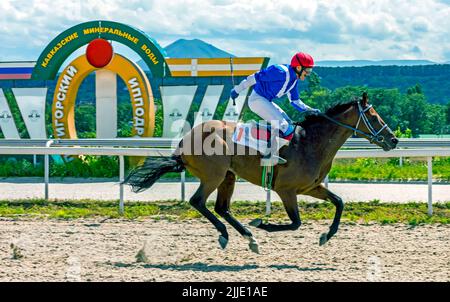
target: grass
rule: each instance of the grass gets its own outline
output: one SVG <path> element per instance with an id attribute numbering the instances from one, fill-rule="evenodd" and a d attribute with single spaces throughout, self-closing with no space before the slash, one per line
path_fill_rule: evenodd
<path id="1" fill-rule="evenodd" d="M 187 203 L 183 203 L 176 201 L 154 202 L 149 203 L 141 202 L 126 203 L 124 217 L 120 216 L 118 212 L 118 201 L 98 201 L 94 200 L 66 201 L 57 200 L 53 201 L 48 201 L 37 199 L 20 201 L 0 201 L 0 217 L 20 218 L 55 219 L 68 220 L 86 218 L 119 218 L 132 220 L 139 219 L 149 219 L 174 221 L 198 219 L 203 217 Z M 402 223 L 412 225 L 441 223 L 439 224 L 450 224 L 450 202 L 438 203 L 433 205 L 434 212 L 432 217 L 427 216 L 427 203 L 408 203 L 404 204 L 382 203 L 377 200 L 373 200 L 369 202 L 346 202 L 342 218 L 343 222 L 367 224 L 373 222 L 383 224 Z M 308 203 L 301 201 L 299 205 L 303 221 L 314 220 L 329 220 L 334 218 L 335 207 L 329 202 L 313 203 Z M 270 218 L 265 216 L 265 206 L 263 202 L 238 201 L 232 204 L 232 212 L 237 219 Z M 287 222 L 288 218 L 281 202 L 273 202 L 270 221 Z M 213 211 L 214 206 L 213 202 L 209 202 L 208 207 Z"/>
<path id="2" fill-rule="evenodd" d="M 402 167 L 400 166 L 398 158 L 387 159 L 379 158 L 360 158 L 356 159 L 336 159 L 329 174 L 329 180 L 345 180 L 368 181 L 389 181 L 393 180 L 400 181 L 426 181 L 428 176 L 427 165 L 426 160 L 415 158 L 404 158 Z M 432 160 L 433 180 L 448 182 L 450 181 L 450 158 L 443 158 L 437 157 Z"/>
<path id="3" fill-rule="evenodd" d="M 329 174 L 329 180 L 370 181 L 427 181 L 427 163 L 425 159 L 415 158 L 403 158 L 403 166 L 399 166 L 399 158 L 386 159 L 380 158 L 360 158 L 356 159 L 336 159 Z M 97 156 L 85 156 L 82 158 L 74 160 L 65 164 L 57 164 L 52 162 L 50 166 L 50 176 L 55 177 L 94 177 L 109 178 L 118 176 L 118 162 L 117 157 Z M 35 168 L 29 160 L 23 158 L 17 161 L 11 159 L 4 161 L 4 157 L 0 157 L 0 177 L 18 177 L 43 176 L 44 170 L 40 162 Z M 450 182 L 450 158 L 442 157 L 435 157 L 433 160 L 433 177 L 434 181 Z M 163 180 L 180 180 L 180 173 L 168 173 L 163 176 Z M 186 176 L 188 180 L 194 177 L 187 170 Z"/>

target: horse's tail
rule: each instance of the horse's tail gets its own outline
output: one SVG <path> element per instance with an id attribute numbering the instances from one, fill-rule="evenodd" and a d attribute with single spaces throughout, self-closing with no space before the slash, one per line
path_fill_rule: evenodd
<path id="1" fill-rule="evenodd" d="M 174 155 L 171 157 L 148 157 L 142 165 L 132 170 L 123 183 L 128 184 L 132 186 L 132 192 L 138 193 L 143 191 L 149 188 L 162 176 L 167 173 L 172 172 L 181 172 L 185 170 L 185 167 L 179 155 Z"/>

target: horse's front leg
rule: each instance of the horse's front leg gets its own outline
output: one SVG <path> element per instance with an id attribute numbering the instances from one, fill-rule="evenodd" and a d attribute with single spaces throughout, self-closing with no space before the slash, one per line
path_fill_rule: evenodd
<path id="1" fill-rule="evenodd" d="M 250 225 L 270 232 L 287 231 L 292 230 L 290 231 L 297 230 L 301 225 L 301 221 L 298 208 L 297 197 L 295 190 L 277 192 L 282 200 L 283 204 L 288 215 L 292 222 L 291 224 L 285 225 L 279 225 L 268 223 L 263 223 L 262 219 L 256 219 L 251 222 L 250 221 Z"/>
<path id="2" fill-rule="evenodd" d="M 335 205 L 336 209 L 335 215 L 333 221 L 331 225 L 328 233 L 323 233 L 320 238 L 319 243 L 320 245 L 324 245 L 333 235 L 337 233 L 340 222 L 341 217 L 344 206 L 344 204 L 341 198 L 330 191 L 321 184 L 317 187 L 310 191 L 303 194 L 324 200 L 329 200 Z"/>

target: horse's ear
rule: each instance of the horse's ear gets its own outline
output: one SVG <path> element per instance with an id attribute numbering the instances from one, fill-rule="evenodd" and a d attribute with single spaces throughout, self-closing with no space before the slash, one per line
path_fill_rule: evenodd
<path id="1" fill-rule="evenodd" d="M 364 107 L 366 107 L 368 103 L 368 96 L 367 92 L 364 92 L 362 98 L 361 106 L 362 105 Z"/>

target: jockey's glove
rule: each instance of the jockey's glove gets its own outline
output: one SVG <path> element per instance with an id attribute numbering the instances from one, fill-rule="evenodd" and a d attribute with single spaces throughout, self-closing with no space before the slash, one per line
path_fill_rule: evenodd
<path id="1" fill-rule="evenodd" d="M 232 90 L 231 88 L 230 95 L 231 99 L 236 100 L 234 99 L 238 98 L 239 94 L 236 92 L 234 88 Z"/>
<path id="2" fill-rule="evenodd" d="M 310 106 L 306 106 L 308 107 L 307 111 L 308 114 L 317 115 L 321 114 L 321 111 L 318 109 L 309 107 Z"/>
<path id="3" fill-rule="evenodd" d="M 297 100 L 291 101 L 291 105 L 296 109 L 301 112 L 305 112 L 309 114 L 313 114 L 317 115 L 321 113 L 319 109 L 312 108 L 304 103 L 299 99 L 300 100 Z"/>

